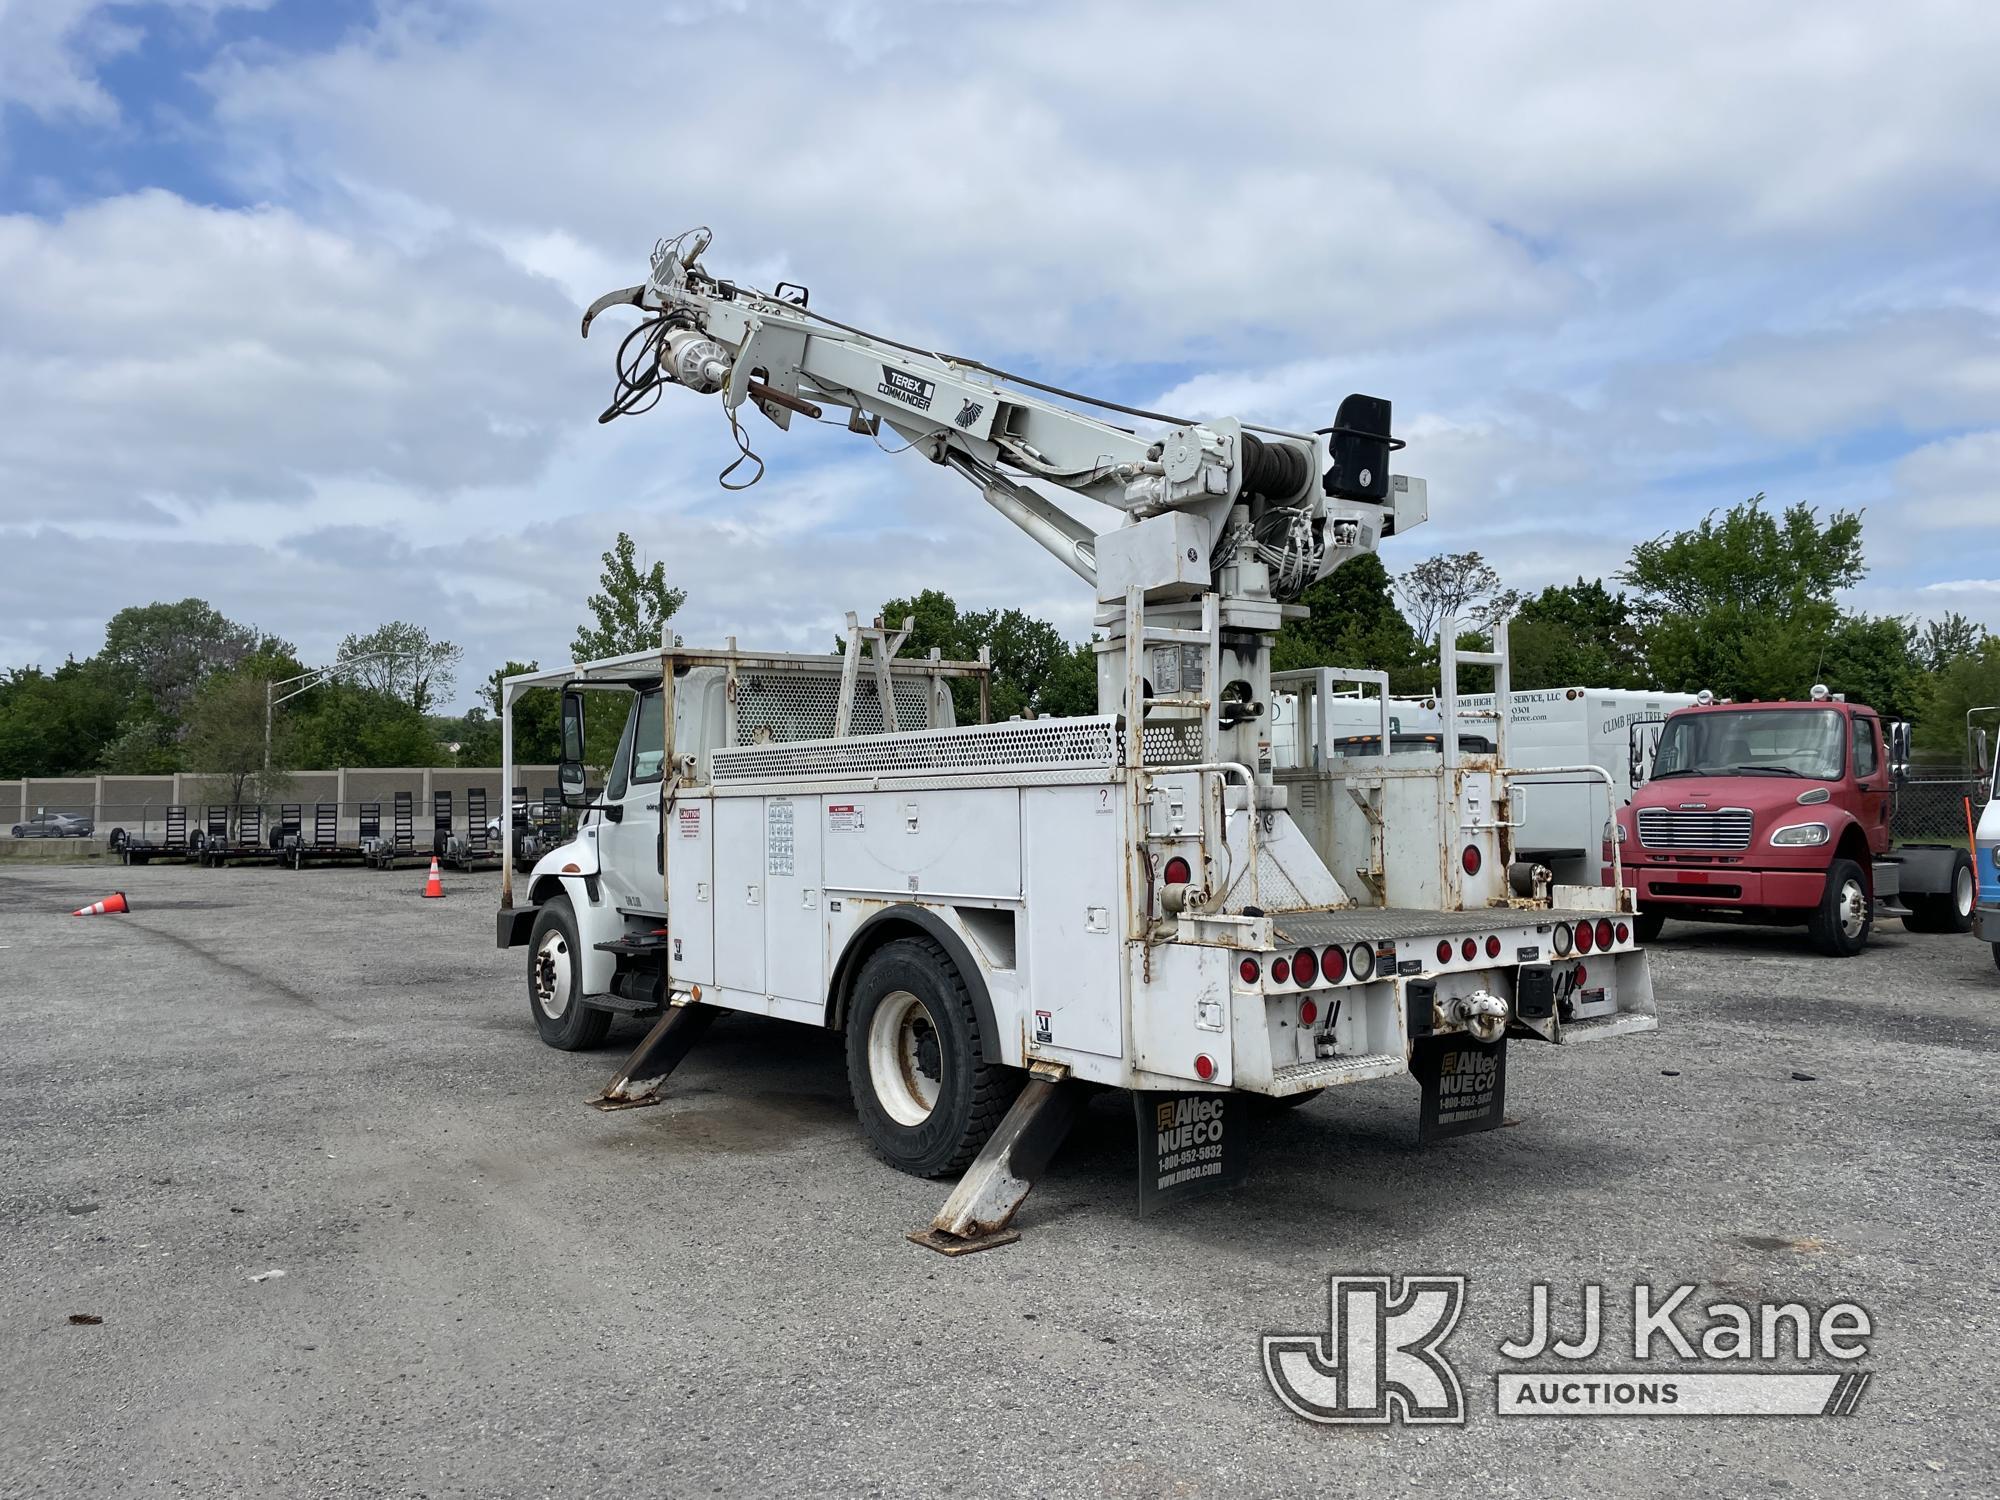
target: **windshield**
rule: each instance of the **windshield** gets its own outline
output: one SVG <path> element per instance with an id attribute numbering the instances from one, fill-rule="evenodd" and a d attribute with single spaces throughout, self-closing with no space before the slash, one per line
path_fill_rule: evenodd
<path id="1" fill-rule="evenodd" d="M 1692 713 L 1670 717 L 1661 734 L 1651 779 L 1694 774 L 1768 774 L 1835 780 L 1843 774 L 1844 717 L 1836 711 L 1817 709 L 1747 709 L 1739 711 Z"/>

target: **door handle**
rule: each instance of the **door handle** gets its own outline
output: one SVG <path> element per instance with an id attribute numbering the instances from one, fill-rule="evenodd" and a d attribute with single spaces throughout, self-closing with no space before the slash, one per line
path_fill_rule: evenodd
<path id="1" fill-rule="evenodd" d="M 652 812 L 658 811 L 660 807 L 660 803 L 656 801 L 645 804 L 645 810 Z"/>

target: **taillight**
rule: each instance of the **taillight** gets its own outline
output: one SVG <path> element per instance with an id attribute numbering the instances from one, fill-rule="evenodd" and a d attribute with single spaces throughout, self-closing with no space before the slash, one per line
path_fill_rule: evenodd
<path id="1" fill-rule="evenodd" d="M 1189 862 L 1183 857 L 1175 856 L 1166 862 L 1163 874 L 1165 883 L 1170 885 L 1177 884 L 1185 885 L 1191 882 L 1191 868 Z"/>
<path id="2" fill-rule="evenodd" d="M 1290 964 L 1294 980 L 1299 986 L 1310 986 L 1317 980 L 1319 969 L 1317 957 L 1311 949 L 1302 948 L 1295 953 Z"/>
<path id="3" fill-rule="evenodd" d="M 1477 876 L 1482 866 L 1482 856 L 1477 846 L 1469 845 L 1464 849 L 1461 860 L 1462 867 L 1467 875 Z"/>
<path id="4" fill-rule="evenodd" d="M 1552 945 L 1558 956 L 1567 956 L 1572 949 L 1574 942 L 1573 931 L 1568 923 L 1559 922 L 1555 925 L 1552 935 Z"/>
<path id="5" fill-rule="evenodd" d="M 1336 946 L 1327 946 L 1320 955 L 1321 969 L 1324 977 L 1328 983 L 1338 983 L 1346 977 L 1347 961 L 1345 952 Z"/>
<path id="6" fill-rule="evenodd" d="M 1598 919 L 1595 928 L 1595 936 L 1597 947 L 1601 950 L 1608 950 L 1612 945 L 1614 938 L 1614 932 L 1613 925 L 1609 919 Z"/>
<path id="7" fill-rule="evenodd" d="M 1359 980 L 1365 981 L 1371 978 L 1375 969 L 1375 951 L 1365 943 L 1356 943 L 1350 951 L 1349 958 L 1349 966 L 1354 977 Z"/>
<path id="8" fill-rule="evenodd" d="M 1587 982 L 1588 971 L 1585 965 L 1579 961 L 1574 968 L 1574 984 L 1577 989 L 1581 989 Z"/>
<path id="9" fill-rule="evenodd" d="M 1257 959 L 1246 957 L 1241 960 L 1239 967 L 1239 975 L 1243 983 L 1247 985 L 1254 985 L 1258 983 L 1261 977 L 1261 967 Z"/>
<path id="10" fill-rule="evenodd" d="M 1489 959 L 1496 959 L 1500 956 L 1502 949 L 1501 939 L 1496 935 L 1489 935 L 1485 944 L 1485 950 Z"/>
<path id="11" fill-rule="evenodd" d="M 1628 941 L 1630 934 L 1628 924 L 1621 922 L 1616 925 L 1616 937 L 1618 942 L 1623 943 Z"/>
<path id="12" fill-rule="evenodd" d="M 1303 1026 L 1310 1027 L 1316 1023 L 1318 1016 L 1318 1008 L 1316 1002 L 1311 999 L 1306 999 L 1300 1006 L 1300 1021 Z"/>
<path id="13" fill-rule="evenodd" d="M 1478 954 L 1478 945 L 1475 939 L 1468 937 L 1463 940 L 1460 950 L 1462 958 L 1469 962 L 1475 960 Z"/>
<path id="14" fill-rule="evenodd" d="M 1588 921 L 1578 922 L 1575 931 L 1575 947 L 1578 952 L 1589 953 L 1593 948 L 1593 928 Z"/>
<path id="15" fill-rule="evenodd" d="M 1438 963 L 1445 964 L 1451 961 L 1453 951 L 1451 942 L 1447 939 L 1441 939 L 1436 948 Z"/>
<path id="16" fill-rule="evenodd" d="M 1289 982 L 1291 975 L 1290 964 L 1285 958 L 1279 957 L 1272 961 L 1270 969 L 1271 977 L 1274 983 L 1283 984 Z"/>
<path id="17" fill-rule="evenodd" d="M 1206 1081 L 1212 1080 L 1216 1072 L 1216 1066 L 1213 1060 L 1205 1054 L 1198 1054 L 1194 1060 L 1194 1069 L 1199 1079 Z"/>

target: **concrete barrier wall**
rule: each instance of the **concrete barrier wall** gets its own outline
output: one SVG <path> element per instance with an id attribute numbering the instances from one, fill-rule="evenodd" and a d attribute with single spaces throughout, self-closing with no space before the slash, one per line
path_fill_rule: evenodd
<path id="1" fill-rule="evenodd" d="M 52 778 L 0 781 L 0 838 L 28 822 L 39 809 L 93 819 L 99 841 L 118 828 L 139 837 L 163 838 L 169 805 L 186 805 L 191 829 L 203 827 L 206 806 L 228 799 L 227 782 L 193 772 L 171 775 Z M 427 843 L 433 823 L 433 792 L 451 792 L 454 828 L 465 830 L 468 789 L 484 787 L 490 816 L 499 814 L 509 803 L 498 768 L 351 768 L 293 772 L 287 788 L 263 804 L 265 828 L 276 827 L 284 803 L 300 803 L 302 825 L 310 831 L 318 803 L 338 803 L 342 841 L 358 838 L 360 803 L 380 802 L 385 835 L 390 829 L 396 792 L 410 792 L 418 841 Z M 526 787 L 529 800 L 537 802 L 556 779 L 554 765 L 516 766 L 516 784 Z"/>

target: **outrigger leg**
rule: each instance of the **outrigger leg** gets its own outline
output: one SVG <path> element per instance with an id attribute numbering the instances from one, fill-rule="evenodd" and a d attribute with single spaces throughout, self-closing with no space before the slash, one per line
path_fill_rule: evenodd
<path id="1" fill-rule="evenodd" d="M 590 1102 L 593 1108 L 606 1111 L 648 1106 L 659 1102 L 659 1087 L 688 1054 L 715 1019 L 718 1008 L 681 997 L 670 1004 L 636 1049 L 628 1056 L 604 1091 Z"/>
<path id="2" fill-rule="evenodd" d="M 1038 1064 L 1026 1086 L 927 1228 L 908 1234 L 910 1241 L 953 1257 L 1007 1244 L 1021 1238 L 1008 1224 L 1072 1126 L 1083 1104 L 1084 1090 L 1067 1076 L 1067 1069 Z"/>

